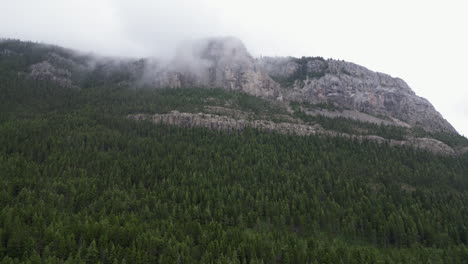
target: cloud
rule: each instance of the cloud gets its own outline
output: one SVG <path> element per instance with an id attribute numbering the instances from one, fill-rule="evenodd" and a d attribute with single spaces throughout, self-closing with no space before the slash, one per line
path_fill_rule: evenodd
<path id="1" fill-rule="evenodd" d="M 109 1 L 72 0 L 66 1 L 54 0 L 38 1 L 16 0 L 7 2 L 2 4 L 3 13 L 0 17 L 0 33 L 3 37 L 14 38 L 51 43 L 86 51 L 92 51 L 102 53 L 108 55 L 116 55 L 120 53 L 125 49 L 132 50 L 139 49 L 132 40 L 122 36 L 119 26 L 119 21 Z"/>
<path id="2" fill-rule="evenodd" d="M 225 34 L 219 21 L 216 15 L 204 1 L 153 1 L 137 0 L 135 1 L 116 1 L 114 6 L 121 25 L 122 34 L 133 41 L 140 43 L 146 51 L 148 55 L 164 56 L 168 57 L 173 54 L 179 43 L 183 41 L 209 37 L 216 35 Z"/>
<path id="3" fill-rule="evenodd" d="M 1 2 L 2 14 L 0 18 L 0 37 L 5 37 L 46 42 L 86 51 L 92 51 L 105 55 L 128 56 L 155 56 L 168 58 L 173 55 L 179 42 L 214 36 L 235 36 L 243 40 L 250 52 L 255 56 L 264 55 L 320 56 L 347 60 L 363 65 L 371 69 L 403 78 L 417 94 L 427 98 L 461 133 L 468 134 L 468 113 L 464 112 L 464 118 L 458 117 L 462 105 L 468 105 L 468 97 L 464 91 L 468 90 L 465 83 L 465 64 L 468 59 L 468 38 L 465 33 L 468 18 L 464 13 L 466 4 L 464 0 L 429 1 L 425 0 L 406 1 L 402 0 L 387 1 L 359 0 L 354 1 L 340 0 L 321 1 L 299 0 L 282 1 L 278 0 L 242 0 L 230 1 L 208 0 L 60 0 L 16 0 Z"/>

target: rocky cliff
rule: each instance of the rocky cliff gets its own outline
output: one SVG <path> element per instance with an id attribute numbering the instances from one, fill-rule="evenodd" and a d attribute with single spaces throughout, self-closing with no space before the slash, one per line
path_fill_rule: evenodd
<path id="1" fill-rule="evenodd" d="M 405 124 L 422 128 L 428 131 L 435 131 L 456 133 L 455 129 L 436 111 L 429 101 L 416 95 L 404 81 L 398 78 L 394 78 L 386 74 L 371 71 L 361 66 L 348 62 L 333 60 L 325 60 L 321 58 L 304 58 L 300 59 L 288 58 L 262 58 L 261 64 L 271 76 L 283 83 L 283 92 L 285 100 L 306 102 L 314 104 L 327 103 L 346 110 L 356 111 L 387 119 L 396 123 Z"/>
<path id="2" fill-rule="evenodd" d="M 175 87 L 198 86 L 217 87 L 245 92 L 252 95 L 279 100 L 302 102 L 313 104 L 327 103 L 333 105 L 342 110 L 348 110 L 348 119 L 350 111 L 354 111 L 356 115 L 350 117 L 364 121 L 368 120 L 360 118 L 363 113 L 376 117 L 391 124 L 404 126 L 419 127 L 431 132 L 443 132 L 456 133 L 455 129 L 441 116 L 427 100 L 416 95 L 404 81 L 382 73 L 374 72 L 363 67 L 352 63 L 334 60 L 325 60 L 319 57 L 304 57 L 300 59 L 292 58 L 275 58 L 267 57 L 256 59 L 251 56 L 241 41 L 235 38 L 213 38 L 189 44 L 181 47 L 175 59 L 166 66 L 160 68 L 151 75 L 151 84 L 158 87 Z M 336 111 L 333 115 L 342 116 L 342 111 Z"/>
<path id="3" fill-rule="evenodd" d="M 166 63 L 161 63 L 147 71 L 145 80 L 155 87 L 170 87 L 174 88 L 191 86 L 219 88 L 244 92 L 256 96 L 281 100 L 282 96 L 280 86 L 277 82 L 273 81 L 263 68 L 258 65 L 257 60 L 250 55 L 241 41 L 235 38 L 228 37 L 226 38 L 216 38 L 203 40 L 187 43 L 178 48 L 178 51 L 174 59 Z"/>
<path id="4" fill-rule="evenodd" d="M 386 143 L 393 146 L 407 146 L 432 152 L 433 153 L 443 155 L 452 155 L 465 153 L 462 151 L 457 151 L 446 144 L 437 140 L 430 138 L 422 138 L 408 137 L 404 140 L 400 140 L 386 139 L 382 137 L 373 135 L 354 135 L 326 130 L 317 124 L 311 125 L 286 122 L 275 122 L 268 120 L 254 120 L 238 119 L 227 116 L 203 113 L 182 113 L 175 110 L 165 114 L 133 114 L 128 116 L 128 118 L 139 121 L 147 120 L 157 124 L 165 124 L 186 127 L 202 127 L 214 130 L 231 131 L 241 131 L 247 128 L 251 128 L 269 132 L 274 132 L 282 134 L 290 134 L 299 136 L 318 135 L 323 135 L 335 137 L 342 137 L 360 141 L 369 141 L 384 144 Z"/>
<path id="5" fill-rule="evenodd" d="M 313 116 L 321 115 L 333 118 L 342 117 L 366 122 L 410 128 L 421 128 L 429 132 L 457 133 L 453 127 L 441 116 L 427 100 L 416 95 L 404 81 L 382 73 L 374 72 L 363 67 L 349 62 L 312 57 L 293 58 L 289 57 L 271 57 L 253 58 L 240 40 L 230 37 L 188 42 L 180 46 L 177 53 L 172 59 L 165 61 L 157 59 L 126 59 L 106 58 L 78 53 L 58 47 L 22 42 L 3 42 L 0 55 L 4 59 L 14 61 L 14 57 L 24 57 L 18 60 L 30 63 L 23 71 L 32 79 L 53 81 L 65 87 L 77 87 L 103 85 L 118 85 L 135 86 L 142 85 L 152 88 L 207 87 L 238 91 L 275 101 L 284 102 L 285 108 L 289 108 L 291 103 L 303 103 L 300 111 Z M 316 108 L 322 104 L 330 105 L 333 109 Z"/>

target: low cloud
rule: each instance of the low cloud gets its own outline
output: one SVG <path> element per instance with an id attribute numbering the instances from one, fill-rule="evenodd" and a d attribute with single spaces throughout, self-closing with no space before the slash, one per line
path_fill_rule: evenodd
<path id="1" fill-rule="evenodd" d="M 17 0 L 3 1 L 0 19 L 0 37 L 46 42 L 80 50 L 121 57 L 158 57 L 168 60 L 174 57 L 179 43 L 214 36 L 235 36 L 242 39 L 253 55 L 282 56 L 318 56 L 342 59 L 363 65 L 370 69 L 400 77 L 407 81 L 418 94 L 430 100 L 436 107 L 461 133 L 468 134 L 464 126 L 468 120 L 454 117 L 460 106 L 453 103 L 454 98 L 460 98 L 466 88 L 463 71 L 460 75 L 458 69 L 464 69 L 468 56 L 468 39 L 465 35 L 468 18 L 465 13 L 465 2 L 460 0 L 434 1 L 415 0 L 411 2 L 400 0 L 382 3 L 371 0 L 357 0 L 352 2 L 345 0 L 317 1 L 297 0 L 286 1 L 248 0 L 227 1 L 207 0 L 104 0 L 100 1 L 86 0 Z M 468 98 L 463 98 L 462 104 L 468 104 Z"/>

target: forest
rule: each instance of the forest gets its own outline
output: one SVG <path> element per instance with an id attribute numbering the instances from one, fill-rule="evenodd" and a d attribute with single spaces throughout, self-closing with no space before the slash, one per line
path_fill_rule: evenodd
<path id="1" fill-rule="evenodd" d="M 258 263 L 468 263 L 468 154 L 457 156 L 441 156 L 407 147 L 396 147 L 369 142 L 360 142 L 338 137 L 284 135 L 248 129 L 242 132 L 213 131 L 202 128 L 183 128 L 130 120 L 125 117 L 132 113 L 162 113 L 174 110 L 195 112 L 207 104 L 221 104 L 227 101 L 236 108 L 262 115 L 281 113 L 281 109 L 268 101 L 244 94 L 216 89 L 149 89 L 103 83 L 85 86 L 80 89 L 61 87 L 51 82 L 31 80 L 16 72 L 24 66 L 12 67 L 14 61 L 2 60 L 0 66 L 0 263 Z M 454 144 L 466 145 L 468 140 L 458 135 L 441 134 L 436 136 Z M 381 125 L 376 131 L 399 137 L 401 132 Z"/>

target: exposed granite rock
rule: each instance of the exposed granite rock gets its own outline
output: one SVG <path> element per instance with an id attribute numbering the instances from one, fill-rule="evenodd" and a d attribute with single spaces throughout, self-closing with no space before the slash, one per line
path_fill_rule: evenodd
<path id="1" fill-rule="evenodd" d="M 287 57 L 261 57 L 259 61 L 259 65 L 271 76 L 286 77 L 293 75 L 300 67 L 301 66 L 297 63 L 291 60 L 291 58 Z"/>
<path id="2" fill-rule="evenodd" d="M 177 57 L 167 65 L 156 67 L 150 79 L 153 85 L 159 87 L 198 87 L 202 86 L 213 87 L 242 91 L 252 95 L 280 100 L 306 102 L 314 104 L 326 102 L 357 113 L 365 113 L 369 115 L 385 117 L 386 121 L 365 117 L 360 114 L 353 115 L 354 119 L 368 122 L 389 124 L 401 126 L 417 126 L 431 132 L 443 132 L 456 133 L 455 129 L 442 117 L 426 99 L 417 96 L 403 80 L 381 73 L 374 72 L 356 64 L 334 60 L 325 60 L 321 58 L 305 58 L 297 59 L 289 57 L 283 58 L 263 57 L 255 60 L 249 53 L 241 41 L 235 38 L 213 38 L 192 43 L 181 47 Z M 276 80 L 286 80 L 287 87 L 282 87 Z"/>
<path id="3" fill-rule="evenodd" d="M 45 80 L 54 82 L 63 87 L 72 88 L 78 88 L 72 84 L 71 77 L 71 72 L 65 69 L 61 68 L 57 68 L 47 61 L 42 62 L 38 63 L 31 66 L 31 70 L 29 74 L 29 77 L 36 80 Z"/>
<path id="4" fill-rule="evenodd" d="M 377 117 L 361 112 L 355 110 L 351 110 L 333 111 L 325 109 L 315 109 L 307 110 L 303 111 L 308 115 L 315 116 L 319 115 L 331 118 L 336 118 L 341 117 L 359 121 L 371 123 L 376 124 L 390 125 L 404 127 L 410 127 L 409 125 L 397 119 L 392 118 L 385 119 Z"/>
<path id="5" fill-rule="evenodd" d="M 251 118 L 252 115 L 243 111 L 235 109 L 217 106 L 205 106 L 204 109 L 207 113 L 218 115 L 222 115 L 231 117 L 235 119 L 242 119 L 246 120 Z"/>
<path id="6" fill-rule="evenodd" d="M 433 153 L 443 155 L 453 155 L 457 154 L 451 147 L 437 140 L 430 138 L 418 138 L 410 137 L 405 140 L 390 140 L 379 136 L 371 135 L 353 135 L 325 130 L 320 125 L 310 125 L 290 123 L 277 123 L 267 120 L 254 120 L 250 121 L 242 119 L 237 119 L 226 116 L 212 114 L 198 113 L 183 113 L 176 111 L 171 111 L 170 113 L 149 115 L 150 114 L 139 114 L 127 115 L 128 118 L 136 120 L 147 120 L 159 124 L 166 124 L 184 127 L 203 127 L 215 130 L 232 131 L 241 131 L 247 128 L 253 128 L 268 132 L 275 132 L 283 134 L 291 134 L 301 136 L 314 135 L 318 134 L 336 137 L 344 137 L 353 140 L 357 140 L 361 142 L 366 141 L 372 141 L 380 144 L 387 143 L 393 146 L 408 146 L 432 152 Z"/>
<path id="7" fill-rule="evenodd" d="M 444 155 L 453 155 L 457 154 L 452 148 L 444 143 L 434 139 L 430 138 L 421 138 L 409 137 L 404 140 L 400 140 L 386 139 L 382 137 L 373 135 L 352 135 L 344 133 L 338 133 L 333 131 L 329 131 L 323 130 L 318 133 L 325 134 L 331 136 L 338 136 L 360 141 L 361 142 L 366 141 L 370 141 L 375 142 L 380 144 L 387 143 L 392 146 L 408 146 L 414 148 L 431 152 L 435 154 Z"/>
<path id="8" fill-rule="evenodd" d="M 316 104 L 326 102 L 347 109 L 355 110 L 373 115 L 379 115 L 393 118 L 413 126 L 419 126 L 430 132 L 438 131 L 456 133 L 455 129 L 441 116 L 427 100 L 416 95 L 404 81 L 398 78 L 394 78 L 386 74 L 371 71 L 361 66 L 348 62 L 333 60 L 324 61 L 312 58 L 307 62 L 303 80 L 296 80 L 292 87 L 284 87 L 283 92 L 285 100 L 304 102 Z M 264 58 L 261 63 L 270 75 L 286 77 L 293 75 L 289 69 L 303 69 L 289 58 Z M 319 75 L 323 71 L 323 76 Z"/>
<path id="9" fill-rule="evenodd" d="M 256 120 L 250 121 L 242 119 L 238 120 L 230 117 L 211 114 L 199 113 L 181 113 L 177 111 L 173 111 L 166 114 L 157 114 L 151 115 L 141 114 L 129 115 L 128 118 L 136 120 L 149 120 L 155 123 L 160 123 L 185 127 L 203 127 L 215 130 L 232 131 L 241 131 L 247 128 L 252 128 L 270 132 L 276 132 L 284 134 L 309 135 L 316 134 L 321 128 L 317 125 L 312 126 L 308 125 L 285 123 L 277 123 L 266 120 Z"/>
<path id="10" fill-rule="evenodd" d="M 30 66 L 29 77 L 36 80 L 45 80 L 54 82 L 64 87 L 69 87 L 78 88 L 88 81 L 93 84 L 100 83 L 98 84 L 108 83 L 114 85 L 127 85 L 129 86 L 137 84 L 142 77 L 145 65 L 144 60 L 124 59 L 119 59 L 86 55 L 71 51 L 65 54 L 52 51 L 44 55 L 44 60 Z"/>
<path id="11" fill-rule="evenodd" d="M 434 139 L 430 138 L 420 138 L 410 137 L 403 141 L 398 141 L 394 140 L 390 141 L 391 145 L 404 145 L 414 147 L 420 149 L 427 150 L 434 153 L 438 154 L 449 155 L 454 155 L 457 153 L 452 148 L 444 143 Z"/>
<path id="12" fill-rule="evenodd" d="M 154 59 L 129 59 L 107 58 L 82 54 L 56 47 L 39 46 L 46 51 L 30 67 L 29 77 L 38 80 L 47 80 L 55 82 L 64 87 L 72 87 L 101 84 L 135 86 L 143 84 L 155 87 L 208 87 L 239 91 L 265 98 L 283 101 L 285 105 L 291 101 L 305 102 L 314 104 L 327 102 L 347 111 L 338 112 L 322 111 L 308 111 L 312 115 L 320 114 L 332 117 L 345 117 L 367 122 L 390 124 L 400 126 L 420 127 L 430 132 L 443 132 L 456 133 L 455 129 L 442 117 L 426 99 L 417 96 L 403 80 L 381 73 L 374 72 L 355 64 L 342 61 L 328 60 L 321 58 L 278 58 L 264 57 L 257 59 L 251 56 L 240 40 L 230 37 L 225 38 L 214 38 L 191 42 L 181 46 L 175 58 L 165 62 Z M 1 56 L 23 56 L 15 50 L 4 49 L 0 52 Z"/>
<path id="13" fill-rule="evenodd" d="M 182 46 L 174 59 L 166 65 L 161 65 L 153 67 L 152 72 L 147 75 L 147 81 L 153 85 L 159 87 L 170 87 L 174 88 L 183 87 L 210 87 L 241 91 L 256 96 L 277 99 L 281 100 L 282 96 L 279 84 L 272 80 L 268 74 L 258 65 L 256 60 L 249 53 L 241 41 L 235 38 L 227 37 L 229 38 L 216 38 L 204 40 Z"/>
<path id="14" fill-rule="evenodd" d="M 462 155 L 466 153 L 468 153 L 468 147 L 463 147 L 465 148 L 462 148 L 458 150 L 458 154 Z"/>
<path id="15" fill-rule="evenodd" d="M 81 72 L 89 70 L 89 68 L 87 65 L 78 63 L 78 62 L 70 58 L 66 58 L 54 52 L 50 52 L 47 56 L 47 62 L 48 62 L 54 66 L 55 68 L 59 68 L 65 70 L 76 73 L 77 72 Z"/>

